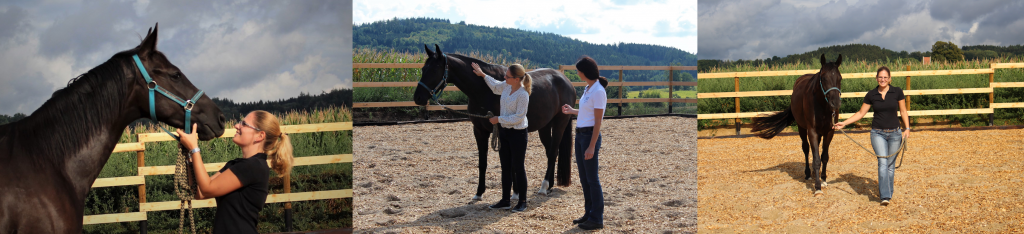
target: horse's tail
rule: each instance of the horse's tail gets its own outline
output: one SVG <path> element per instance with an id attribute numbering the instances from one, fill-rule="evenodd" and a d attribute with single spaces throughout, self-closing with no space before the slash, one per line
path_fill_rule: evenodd
<path id="1" fill-rule="evenodd" d="M 566 126 L 559 145 L 559 150 L 557 162 L 557 172 L 556 185 L 561 186 L 567 186 L 571 185 L 571 160 L 573 153 L 573 126 L 571 117 L 567 117 L 570 118 Z"/>
<path id="2" fill-rule="evenodd" d="M 753 125 L 752 132 L 757 136 L 766 139 L 770 139 L 777 135 L 787 127 L 791 125 L 795 120 L 790 107 L 783 111 L 767 116 L 759 116 L 753 118 Z"/>

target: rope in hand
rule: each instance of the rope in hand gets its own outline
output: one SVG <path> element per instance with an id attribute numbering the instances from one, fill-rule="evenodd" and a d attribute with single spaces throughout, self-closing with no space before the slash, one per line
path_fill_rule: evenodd
<path id="1" fill-rule="evenodd" d="M 450 108 L 444 105 L 437 100 L 434 100 L 434 102 L 446 110 L 471 117 L 481 118 L 488 119 L 494 117 L 493 113 L 489 110 L 486 115 L 479 115 L 461 111 Z M 493 124 L 493 129 L 491 135 L 491 146 L 493 151 L 497 152 L 500 148 L 500 143 L 498 140 L 498 136 L 499 124 Z"/>
<path id="2" fill-rule="evenodd" d="M 194 213 L 192 205 L 192 202 L 197 185 L 192 175 L 193 169 L 189 162 L 188 150 L 181 145 L 176 163 L 174 179 L 174 184 L 176 193 L 180 201 L 179 234 L 184 232 L 184 220 L 186 209 L 185 205 L 188 204 L 188 216 L 191 226 L 191 230 L 193 234 L 196 234 L 196 228 L 194 220 Z"/>
<path id="3" fill-rule="evenodd" d="M 850 140 L 863 149 L 869 154 L 878 158 L 889 158 L 894 156 L 902 152 L 905 157 L 905 152 L 906 148 L 907 138 L 901 138 L 900 149 L 893 153 L 885 156 L 881 156 L 876 154 L 872 151 L 868 149 L 863 145 L 858 142 L 851 137 L 840 127 L 840 132 Z M 900 157 L 900 161 L 899 165 L 894 168 L 897 169 L 901 167 L 903 162 L 904 157 Z M 831 118 L 833 127 L 835 124 L 835 118 Z M 835 113 L 832 114 L 835 115 Z"/>

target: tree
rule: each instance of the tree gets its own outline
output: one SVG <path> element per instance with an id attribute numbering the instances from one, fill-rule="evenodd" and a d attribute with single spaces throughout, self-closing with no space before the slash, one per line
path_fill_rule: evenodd
<path id="1" fill-rule="evenodd" d="M 962 61 L 964 60 L 963 53 L 958 46 L 950 42 L 937 41 L 932 48 L 932 54 L 933 60 L 938 61 L 950 61 L 948 62 Z"/>

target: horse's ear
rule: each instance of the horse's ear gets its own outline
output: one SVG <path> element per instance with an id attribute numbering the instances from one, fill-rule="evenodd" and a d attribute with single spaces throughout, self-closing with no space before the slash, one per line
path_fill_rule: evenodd
<path id="1" fill-rule="evenodd" d="M 837 67 L 841 65 L 842 59 L 842 55 L 840 54 L 837 59 L 835 63 L 836 68 Z"/>
<path id="2" fill-rule="evenodd" d="M 443 57 L 443 53 L 440 48 L 438 44 L 435 44 L 435 51 L 436 53 L 442 55 Z"/>
<path id="3" fill-rule="evenodd" d="M 428 46 L 425 44 L 424 43 L 424 48 L 428 56 L 428 58 L 433 58 L 434 56 L 434 52 L 430 50 Z"/>
<path id="4" fill-rule="evenodd" d="M 825 54 L 822 54 L 820 58 L 820 65 L 822 65 L 822 66 L 826 64 L 827 61 L 826 60 Z"/>
<path id="5" fill-rule="evenodd" d="M 146 54 L 156 50 L 158 30 L 158 23 L 150 30 L 146 37 L 142 42 L 139 47 L 139 54 Z"/>

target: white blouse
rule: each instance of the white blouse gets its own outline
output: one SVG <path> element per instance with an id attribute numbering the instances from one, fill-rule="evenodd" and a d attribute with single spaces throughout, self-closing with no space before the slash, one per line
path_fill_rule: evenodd
<path id="1" fill-rule="evenodd" d="M 526 117 L 529 103 L 529 94 L 526 92 L 525 87 L 521 87 L 513 93 L 511 93 L 512 87 L 503 81 L 499 81 L 485 74 L 484 80 L 491 89 L 494 94 L 500 95 L 500 107 L 499 124 L 505 128 L 524 129 L 528 128 L 528 121 Z"/>
<path id="2" fill-rule="evenodd" d="M 606 109 L 607 99 L 605 88 L 600 83 L 596 82 L 592 85 L 587 87 L 581 98 L 579 106 L 576 124 L 577 128 L 587 127 L 591 127 L 595 125 L 594 109 Z"/>

